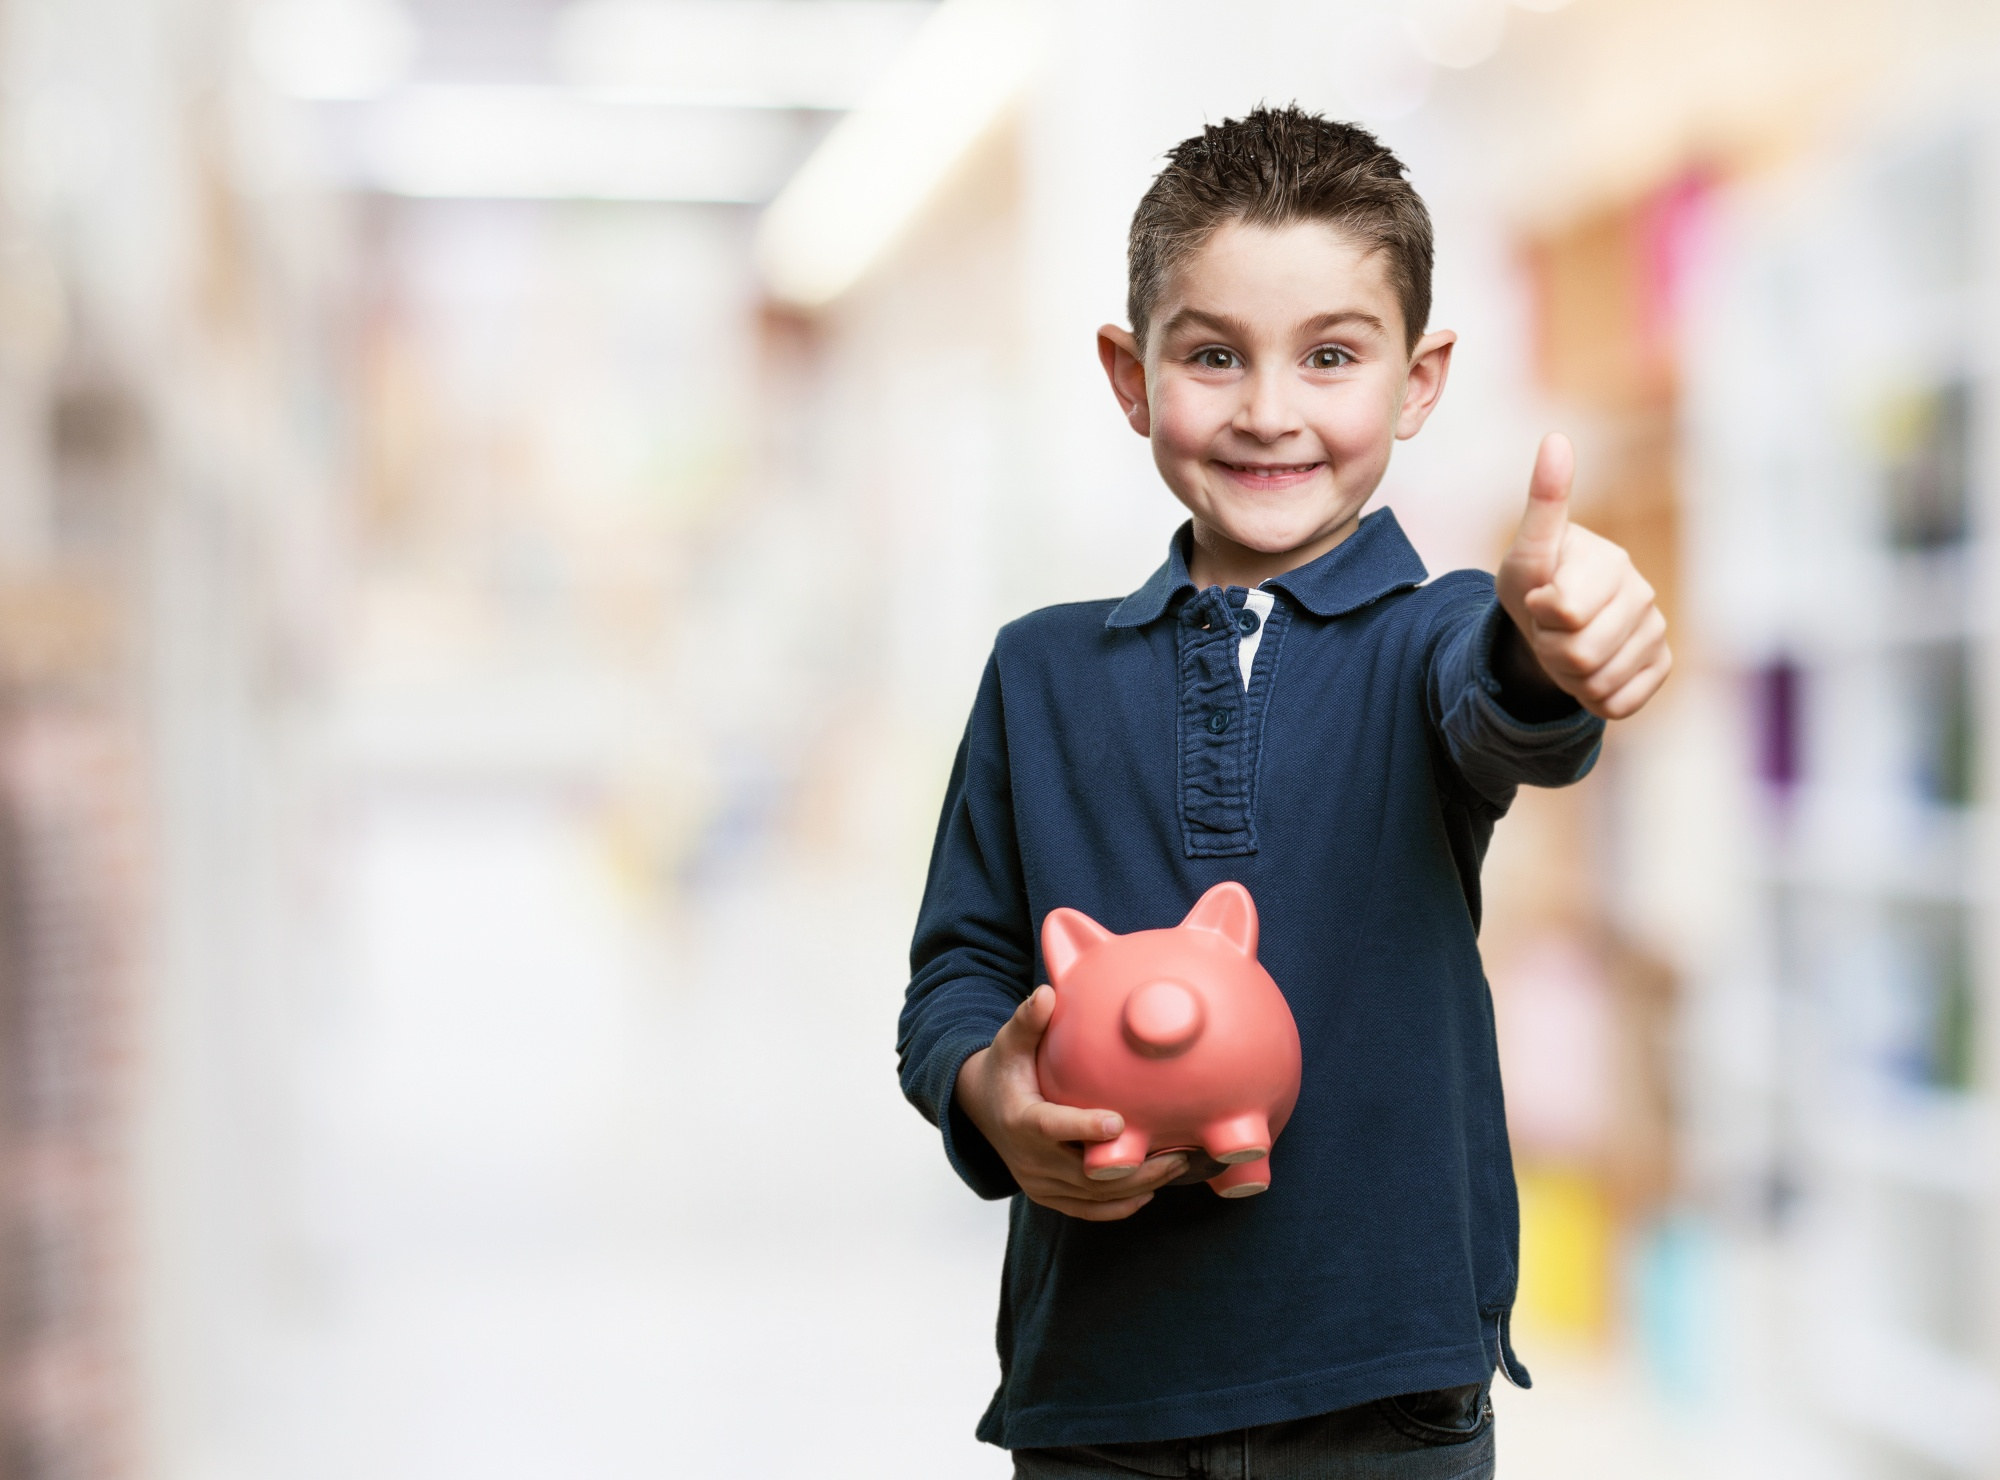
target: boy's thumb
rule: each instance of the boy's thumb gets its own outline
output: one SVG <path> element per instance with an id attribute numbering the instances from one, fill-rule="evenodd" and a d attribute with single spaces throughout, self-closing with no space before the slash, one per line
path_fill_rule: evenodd
<path id="1" fill-rule="evenodd" d="M 1567 524 L 1568 504 L 1574 469 L 1574 451 L 1568 439 L 1560 433 L 1551 433 L 1541 442 L 1530 486 L 1528 504 L 1506 563 L 1522 581 L 1522 594 L 1546 583 L 1554 577 Z"/>
<path id="2" fill-rule="evenodd" d="M 1034 1048 L 1045 1031 L 1053 1013 L 1055 995 L 1053 987 L 1042 985 L 1022 1001 L 1008 1025 L 1018 1036 L 1018 1047 L 1025 1050 Z"/>

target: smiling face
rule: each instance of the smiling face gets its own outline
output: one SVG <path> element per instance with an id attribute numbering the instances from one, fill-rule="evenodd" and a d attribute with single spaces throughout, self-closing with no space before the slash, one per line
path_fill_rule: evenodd
<path id="1" fill-rule="evenodd" d="M 1318 557 L 1347 537 L 1387 468 L 1393 442 L 1419 430 L 1442 390 L 1455 335 L 1428 333 L 1411 349 L 1382 254 L 1368 252 L 1334 226 L 1308 221 L 1271 228 L 1230 221 L 1171 275 L 1158 302 L 1143 360 L 1131 335 L 1110 325 L 1100 332 L 1100 353 L 1130 424 L 1152 442 L 1155 463 L 1169 487 L 1194 516 L 1196 547 L 1192 572 L 1197 584 L 1253 584 Z"/>

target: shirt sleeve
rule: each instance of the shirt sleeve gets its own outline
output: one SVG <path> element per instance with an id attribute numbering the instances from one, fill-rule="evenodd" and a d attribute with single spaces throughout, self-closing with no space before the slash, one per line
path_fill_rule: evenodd
<path id="1" fill-rule="evenodd" d="M 899 1024 L 898 1056 L 904 1095 L 941 1131 L 946 1157 L 963 1180 L 983 1198 L 1012 1196 L 1020 1188 L 993 1147 L 954 1103 L 955 1082 L 966 1058 L 986 1047 L 1032 989 L 1033 933 L 1014 825 L 997 662 L 989 661 L 949 781 L 911 952 L 912 974 Z"/>
<path id="2" fill-rule="evenodd" d="M 1509 620 L 1492 591 L 1489 577 L 1449 607 L 1432 648 L 1428 676 L 1428 703 L 1432 719 L 1450 763 L 1466 786 L 1496 812 L 1507 809 L 1520 785 L 1564 786 L 1582 779 L 1595 766 L 1606 723 L 1577 705 L 1566 715 L 1540 722 L 1525 721 L 1510 714 L 1500 701 L 1502 687 L 1493 670 L 1493 651 L 1502 623 Z"/>

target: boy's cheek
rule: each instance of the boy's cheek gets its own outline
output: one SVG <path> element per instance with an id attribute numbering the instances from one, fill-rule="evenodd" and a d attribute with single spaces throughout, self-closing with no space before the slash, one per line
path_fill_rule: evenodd
<path id="1" fill-rule="evenodd" d="M 1169 376 L 1160 383 L 1152 408 L 1152 438 L 1156 444 L 1182 455 L 1201 456 L 1230 421 L 1231 407 L 1228 399 L 1213 388 L 1189 383 Z"/>
<path id="2" fill-rule="evenodd" d="M 1346 389 L 1351 393 L 1330 397 L 1315 419 L 1319 437 L 1338 462 L 1379 457 L 1386 461 L 1395 439 L 1397 401 L 1383 386 L 1362 383 Z"/>

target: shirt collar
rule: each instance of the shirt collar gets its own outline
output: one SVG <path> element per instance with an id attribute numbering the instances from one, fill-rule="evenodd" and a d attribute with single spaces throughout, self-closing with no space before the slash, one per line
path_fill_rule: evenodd
<path id="1" fill-rule="evenodd" d="M 1394 591 L 1423 584 L 1429 574 L 1390 509 L 1381 509 L 1363 518 L 1350 536 L 1323 556 L 1263 583 L 1265 587 L 1279 590 L 1320 618 L 1334 618 L 1360 608 Z M 1165 613 L 1179 594 L 1196 589 L 1187 571 L 1193 524 L 1190 520 L 1175 532 L 1166 562 L 1108 615 L 1106 626 L 1113 629 L 1145 626 Z"/>

